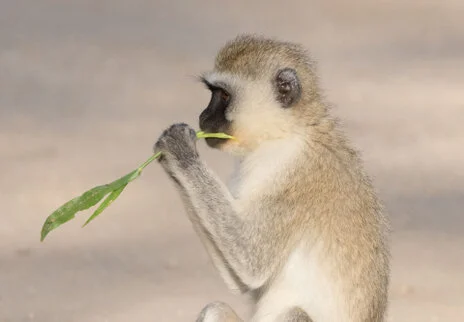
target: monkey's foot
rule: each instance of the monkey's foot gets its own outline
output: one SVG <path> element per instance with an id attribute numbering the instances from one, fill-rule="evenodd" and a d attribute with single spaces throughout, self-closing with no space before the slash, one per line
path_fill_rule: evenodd
<path id="1" fill-rule="evenodd" d="M 228 304 L 221 302 L 213 302 L 204 307 L 196 321 L 197 322 L 244 322 L 238 316 L 235 312 Z"/>

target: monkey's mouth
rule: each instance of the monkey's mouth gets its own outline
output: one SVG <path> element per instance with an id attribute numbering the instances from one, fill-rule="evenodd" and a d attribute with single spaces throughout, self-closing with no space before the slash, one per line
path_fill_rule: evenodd
<path id="1" fill-rule="evenodd" d="M 222 133 L 233 136 L 229 133 L 232 132 L 229 126 L 220 126 L 222 125 L 217 126 L 217 124 L 216 124 L 212 126 L 205 126 L 205 124 L 201 122 L 200 123 L 200 130 L 206 133 Z M 227 143 L 230 139 L 224 138 L 206 138 L 205 140 L 208 146 L 212 148 L 219 148 Z"/>

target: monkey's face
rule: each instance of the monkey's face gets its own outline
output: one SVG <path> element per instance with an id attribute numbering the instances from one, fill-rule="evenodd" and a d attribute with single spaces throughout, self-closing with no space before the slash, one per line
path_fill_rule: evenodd
<path id="1" fill-rule="evenodd" d="M 207 144 L 211 147 L 220 149 L 234 154 L 243 155 L 255 150 L 259 145 L 267 141 L 285 138 L 294 131 L 297 124 L 294 108 L 299 102 L 302 91 L 301 85 L 296 71 L 291 68 L 285 67 L 262 73 L 259 77 L 245 77 L 223 72 L 215 72 L 208 74 L 201 79 L 211 92 L 211 99 L 209 104 L 199 117 L 201 131 L 210 132 L 222 132 L 234 136 L 237 140 L 206 139 Z"/>
<path id="2" fill-rule="evenodd" d="M 213 133 L 222 132 L 231 135 L 231 122 L 226 118 L 226 114 L 231 104 L 232 98 L 232 89 L 227 87 L 225 83 L 209 81 L 205 76 L 202 80 L 203 82 L 211 92 L 211 98 L 209 104 L 200 115 L 199 119 L 200 129 L 206 132 Z M 205 140 L 210 147 L 219 147 L 227 140 L 213 138 L 209 138 Z"/>

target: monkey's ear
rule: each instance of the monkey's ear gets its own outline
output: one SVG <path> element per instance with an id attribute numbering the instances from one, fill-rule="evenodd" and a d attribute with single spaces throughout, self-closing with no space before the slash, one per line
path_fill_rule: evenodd
<path id="1" fill-rule="evenodd" d="M 282 105 L 282 107 L 287 108 L 298 102 L 301 96 L 301 85 L 295 70 L 291 68 L 285 68 L 279 70 L 274 80 L 274 84 L 277 97 L 277 99 Z"/>

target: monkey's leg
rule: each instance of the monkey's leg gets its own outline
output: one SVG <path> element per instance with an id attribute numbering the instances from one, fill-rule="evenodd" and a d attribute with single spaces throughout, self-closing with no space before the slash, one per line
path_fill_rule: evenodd
<path id="1" fill-rule="evenodd" d="M 302 309 L 298 307 L 294 307 L 289 310 L 289 311 L 285 312 L 282 316 L 277 319 L 277 321 L 282 322 L 313 322 L 312 320 L 306 312 Z"/>
<path id="2" fill-rule="evenodd" d="M 225 303 L 221 302 L 212 302 L 205 307 L 201 312 L 196 321 L 197 322 L 242 322 L 242 321 L 231 307 Z"/>

